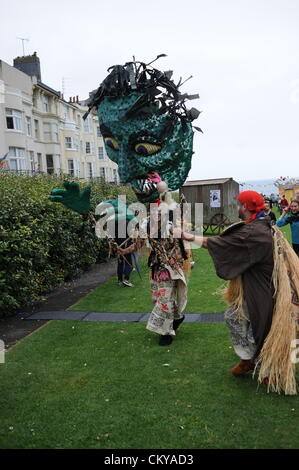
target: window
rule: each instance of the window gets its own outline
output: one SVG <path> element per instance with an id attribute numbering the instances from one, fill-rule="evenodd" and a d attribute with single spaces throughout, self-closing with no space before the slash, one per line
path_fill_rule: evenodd
<path id="1" fill-rule="evenodd" d="M 72 137 L 65 137 L 65 145 L 66 149 L 72 149 L 73 147 Z"/>
<path id="2" fill-rule="evenodd" d="M 92 163 L 88 162 L 87 165 L 87 170 L 88 174 L 87 177 L 91 179 L 92 178 L 94 177 L 94 163 Z"/>
<path id="3" fill-rule="evenodd" d="M 44 140 L 49 142 L 52 141 L 51 124 L 49 123 L 45 123 L 43 124 L 44 136 Z"/>
<path id="4" fill-rule="evenodd" d="M 34 90 L 33 95 L 33 99 L 32 97 L 33 103 L 33 107 L 37 108 L 37 94 Z"/>
<path id="5" fill-rule="evenodd" d="M 97 126 L 97 137 L 100 138 L 102 137 L 101 133 L 100 128 L 101 127 Z"/>
<path id="6" fill-rule="evenodd" d="M 52 123 L 53 136 L 53 140 L 54 142 L 58 142 L 59 140 L 58 129 L 58 125 L 54 123 L 53 125 Z"/>
<path id="7" fill-rule="evenodd" d="M 86 142 L 86 154 L 90 154 L 93 153 L 93 143 L 91 142 Z"/>
<path id="8" fill-rule="evenodd" d="M 34 152 L 33 151 L 29 151 L 29 155 L 30 167 L 31 172 L 34 172 L 35 170 L 34 154 Z"/>
<path id="9" fill-rule="evenodd" d="M 35 119 L 34 122 L 34 130 L 35 138 L 38 139 L 39 139 L 39 121 Z"/>
<path id="10" fill-rule="evenodd" d="M 84 132 L 89 133 L 91 133 L 91 120 L 89 115 L 85 120 L 84 123 Z"/>
<path id="11" fill-rule="evenodd" d="M 75 160 L 68 160 L 68 172 L 71 176 L 80 177 L 80 163 L 79 161 L 74 159 Z"/>
<path id="12" fill-rule="evenodd" d="M 75 137 L 71 137 L 71 136 L 69 137 L 65 137 L 65 143 L 66 149 L 73 150 L 78 150 L 78 141 Z"/>
<path id="13" fill-rule="evenodd" d="M 6 115 L 7 129 L 11 129 L 19 131 L 22 131 L 22 114 L 20 111 L 12 109 L 6 109 Z"/>
<path id="14" fill-rule="evenodd" d="M 98 147 L 98 157 L 100 160 L 104 159 L 104 154 L 103 147 Z"/>
<path id="15" fill-rule="evenodd" d="M 47 173 L 49 174 L 53 174 L 54 172 L 54 164 L 53 155 L 47 154 L 46 157 L 47 169 Z"/>
<path id="16" fill-rule="evenodd" d="M 48 112 L 50 111 L 49 100 L 49 96 L 47 95 L 43 95 L 43 110 L 44 112 Z"/>
<path id="17" fill-rule="evenodd" d="M 64 119 L 67 120 L 69 116 L 68 113 L 68 108 L 65 104 L 63 108 L 64 112 Z"/>
<path id="18" fill-rule="evenodd" d="M 43 170 L 42 159 L 42 155 L 41 153 L 37 153 L 37 157 L 38 171 L 42 171 Z"/>
<path id="19" fill-rule="evenodd" d="M 28 116 L 26 116 L 26 128 L 27 136 L 31 136 L 32 135 L 32 131 L 31 118 Z"/>
<path id="20" fill-rule="evenodd" d="M 80 162 L 78 160 L 74 160 L 74 176 L 79 178 L 80 176 Z"/>
<path id="21" fill-rule="evenodd" d="M 11 170 L 20 171 L 25 170 L 25 150 L 21 148 L 13 147 L 9 147 L 9 167 Z"/>
<path id="22" fill-rule="evenodd" d="M 68 160 L 68 173 L 73 176 L 74 176 L 74 161 L 72 160 Z"/>
<path id="23" fill-rule="evenodd" d="M 58 136 L 58 125 L 55 123 L 45 123 L 43 124 L 44 136 L 44 140 L 48 142 L 58 142 L 59 137 Z"/>
<path id="24" fill-rule="evenodd" d="M 106 168 L 102 167 L 100 167 L 100 177 L 104 178 L 105 180 L 106 178 Z"/>

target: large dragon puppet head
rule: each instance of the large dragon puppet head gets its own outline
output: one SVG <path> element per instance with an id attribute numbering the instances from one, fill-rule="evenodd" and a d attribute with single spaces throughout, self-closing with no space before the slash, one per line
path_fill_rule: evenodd
<path id="1" fill-rule="evenodd" d="M 198 98 L 198 95 L 181 94 L 179 90 L 182 84 L 181 80 L 177 85 L 171 80 L 172 72 L 162 72 L 152 67 L 153 60 L 150 64 L 135 61 L 120 65 L 111 66 L 108 70 L 109 74 L 101 84 L 97 91 L 93 94 L 85 118 L 93 107 L 97 108 L 101 131 L 109 158 L 118 164 L 118 171 L 121 182 L 132 186 L 140 202 L 146 203 L 158 200 L 159 196 L 157 184 L 162 181 L 166 182 L 169 190 L 175 190 L 182 186 L 191 167 L 193 136 L 192 121 L 198 117 L 199 111 L 194 108 L 188 110 L 185 104 L 186 100 Z"/>

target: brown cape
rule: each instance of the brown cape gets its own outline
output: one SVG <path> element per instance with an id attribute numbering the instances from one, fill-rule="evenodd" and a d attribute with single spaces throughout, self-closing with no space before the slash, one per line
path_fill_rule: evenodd
<path id="1" fill-rule="evenodd" d="M 227 280 L 231 280 L 236 278 L 241 275 L 243 286 L 244 298 L 247 304 L 250 320 L 257 349 L 255 357 L 257 357 L 263 345 L 265 339 L 271 327 L 274 304 L 274 290 L 272 282 L 272 274 L 274 265 L 273 256 L 273 240 L 271 230 L 271 221 L 269 217 L 264 217 L 247 224 L 237 224 L 219 236 L 208 239 L 208 250 L 214 262 L 217 274 L 221 278 Z"/>

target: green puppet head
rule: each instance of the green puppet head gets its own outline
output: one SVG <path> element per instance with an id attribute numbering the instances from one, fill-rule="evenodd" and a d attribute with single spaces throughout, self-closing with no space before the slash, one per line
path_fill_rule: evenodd
<path id="1" fill-rule="evenodd" d="M 198 98 L 198 95 L 180 95 L 179 90 L 180 84 L 176 85 L 170 80 L 171 72 L 163 73 L 142 63 L 133 62 L 120 66 L 115 66 L 96 92 L 89 107 L 97 106 L 100 127 L 108 157 L 118 165 L 118 171 L 121 182 L 131 184 L 140 202 L 155 202 L 159 197 L 156 184 L 161 181 L 167 182 L 169 190 L 175 190 L 181 187 L 185 181 L 190 170 L 193 151 L 193 131 L 191 121 L 197 117 L 199 113 L 196 109 L 187 110 L 185 106 L 186 99 Z"/>

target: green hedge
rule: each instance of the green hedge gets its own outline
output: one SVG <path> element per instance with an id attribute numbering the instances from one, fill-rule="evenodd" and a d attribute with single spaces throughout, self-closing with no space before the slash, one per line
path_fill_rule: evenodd
<path id="1" fill-rule="evenodd" d="M 64 281 L 75 279 L 93 263 L 104 261 L 108 254 L 108 246 L 106 241 L 97 239 L 90 224 L 77 214 L 58 203 L 53 203 L 47 199 L 52 188 L 63 188 L 63 179 L 55 177 L 38 175 L 31 177 L 0 172 L 0 314 L 4 315 L 15 311 L 39 299 Z M 118 194 L 126 194 L 129 203 L 135 200 L 134 194 L 130 188 L 110 185 L 102 181 L 92 184 L 92 204 L 93 208 L 104 199 L 116 198 Z"/>

